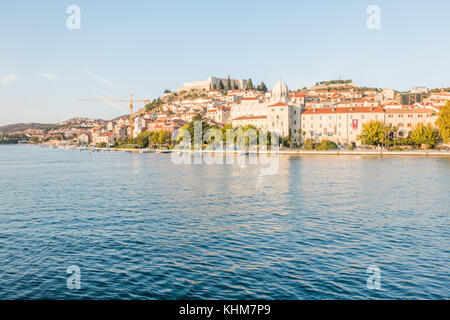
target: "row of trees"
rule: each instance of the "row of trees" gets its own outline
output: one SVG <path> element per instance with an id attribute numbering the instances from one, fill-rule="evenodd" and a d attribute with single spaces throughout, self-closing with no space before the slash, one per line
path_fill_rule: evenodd
<path id="1" fill-rule="evenodd" d="M 178 137 L 177 142 L 183 141 L 186 138 L 183 134 L 183 130 L 187 131 L 191 139 L 191 146 L 196 142 L 194 141 L 195 135 L 195 122 L 201 122 L 202 131 L 201 136 L 202 134 L 203 139 L 209 140 L 209 144 L 216 143 L 217 136 L 221 136 L 224 145 L 227 141 L 227 130 L 233 129 L 232 125 L 228 124 L 223 127 L 220 127 L 216 125 L 211 125 L 200 116 L 202 115 L 195 115 L 190 123 L 187 124 L 181 128 L 180 133 Z M 260 130 L 252 125 L 248 125 L 241 128 L 234 130 L 234 141 L 235 145 L 244 145 L 248 146 L 250 143 L 250 137 L 244 137 L 246 132 L 249 130 L 255 130 L 252 132 L 256 133 L 256 140 L 251 143 L 257 143 L 259 146 Z M 270 145 L 271 141 L 271 136 L 269 131 L 266 135 L 267 139 L 267 145 Z"/>
<path id="2" fill-rule="evenodd" d="M 435 147 L 439 140 L 439 131 L 430 123 L 426 124 L 420 123 L 412 129 L 409 137 L 399 138 L 398 135 L 399 128 L 395 126 L 388 126 L 379 121 L 375 121 L 373 120 L 363 125 L 362 132 L 357 138 L 359 140 L 365 145 L 397 146 L 398 145 L 423 146 L 426 148 L 431 148 Z"/>
<path id="3" fill-rule="evenodd" d="M 325 86 L 333 84 L 343 84 L 352 83 L 352 80 L 350 79 L 346 80 L 334 80 L 324 81 L 316 82 L 316 86 L 319 85 L 325 85 Z"/>
<path id="4" fill-rule="evenodd" d="M 124 147 L 129 147 L 131 146 L 141 148 L 146 148 L 150 146 L 156 146 L 171 145 L 171 133 L 167 131 L 163 130 L 157 130 L 152 132 L 144 132 L 140 133 L 137 137 L 133 138 L 129 138 L 121 139 L 114 143 L 113 147 L 117 148 Z"/>
<path id="5" fill-rule="evenodd" d="M 395 126 L 388 126 L 379 121 L 371 121 L 363 125 L 362 133 L 356 138 L 367 145 L 392 145 L 396 146 L 397 144 L 429 147 L 434 148 L 441 137 L 444 143 L 450 143 L 450 101 L 447 101 L 446 105 L 440 110 L 436 124 L 438 126 L 438 130 L 430 123 L 426 124 L 420 123 L 412 129 L 409 137 L 399 138 L 397 135 L 399 128 Z"/>
<path id="6" fill-rule="evenodd" d="M 323 150 L 321 151 L 327 150 L 331 150 L 338 149 L 338 145 L 334 142 L 326 139 L 322 140 L 318 143 L 316 142 L 312 139 L 306 139 L 303 144 L 302 149 L 307 150 Z"/>
<path id="7" fill-rule="evenodd" d="M 160 97 L 156 99 L 154 99 L 150 102 L 145 105 L 145 108 L 146 112 L 157 111 L 161 108 L 164 103 Z"/>
<path id="8" fill-rule="evenodd" d="M 227 80 L 225 85 L 222 81 L 218 81 L 218 85 L 214 84 L 210 89 L 219 90 L 224 90 L 228 91 L 233 90 L 239 90 L 239 86 L 235 83 L 233 87 L 230 77 L 228 76 Z M 261 82 L 256 88 L 253 84 L 252 79 L 248 79 L 245 89 L 246 90 L 257 90 L 262 92 L 266 92 L 269 90 L 268 89 L 264 82 Z"/>

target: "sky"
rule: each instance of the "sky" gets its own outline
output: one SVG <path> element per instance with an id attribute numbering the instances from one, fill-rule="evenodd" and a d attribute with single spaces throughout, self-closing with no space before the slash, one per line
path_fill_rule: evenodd
<path id="1" fill-rule="evenodd" d="M 76 116 L 110 119 L 127 113 L 127 104 L 77 101 L 81 98 L 113 98 L 128 99 L 130 92 L 139 99 L 159 97 L 165 89 L 176 90 L 186 82 L 206 79 L 211 76 L 252 79 L 254 83 L 265 82 L 269 88 L 282 77 L 291 90 L 313 85 L 317 81 L 335 79 L 351 79 L 359 85 L 406 90 L 416 86 L 439 87 L 450 87 L 450 18 L 450 0 L 411 1 L 395 0 L 361 0 L 325 1 L 277 0 L 215 1 L 211 0 L 119 1 L 49 1 L 0 1 L 0 125 L 21 122 L 55 123 Z M 71 4 L 80 7 L 80 29 L 67 29 L 67 20 L 72 16 L 65 11 Z M 380 29 L 369 29 L 366 22 L 374 14 L 366 9 L 375 4 L 380 10 Z"/>

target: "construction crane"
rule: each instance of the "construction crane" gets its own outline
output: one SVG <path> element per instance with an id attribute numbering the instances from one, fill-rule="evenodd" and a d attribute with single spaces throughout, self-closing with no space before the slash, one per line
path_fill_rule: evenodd
<path id="1" fill-rule="evenodd" d="M 77 99 L 77 101 L 92 101 L 113 102 L 128 102 L 129 104 L 129 112 L 130 110 L 129 117 L 129 126 L 130 130 L 129 135 L 132 139 L 133 137 L 134 126 L 133 115 L 133 103 L 136 102 L 142 102 L 146 103 L 152 101 L 149 99 L 133 99 L 133 95 L 131 94 L 130 93 L 130 98 L 129 100 L 121 99 L 111 99 L 107 98 L 93 99 Z"/>

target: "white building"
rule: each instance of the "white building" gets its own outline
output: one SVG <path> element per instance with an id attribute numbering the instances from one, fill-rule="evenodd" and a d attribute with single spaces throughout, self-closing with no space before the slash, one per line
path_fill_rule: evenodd
<path id="1" fill-rule="evenodd" d="M 291 134 L 291 138 L 296 141 L 300 141 L 300 120 L 302 105 L 298 104 L 294 105 L 290 103 L 290 95 L 288 86 L 281 80 L 275 84 L 269 99 L 261 100 L 258 98 L 243 98 L 240 103 L 233 105 L 231 109 L 230 117 L 233 127 L 249 125 L 253 125 L 259 129 L 266 130 L 273 132 L 275 131 L 284 137 L 289 135 L 289 129 Z"/>

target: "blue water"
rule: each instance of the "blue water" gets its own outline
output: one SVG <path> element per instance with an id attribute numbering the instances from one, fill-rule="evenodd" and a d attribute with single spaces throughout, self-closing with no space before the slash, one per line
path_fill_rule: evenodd
<path id="1" fill-rule="evenodd" d="M 98 153 L 44 149 L 33 146 L 0 146 L 0 299 L 286 299 L 364 299 L 371 298 L 450 299 L 450 273 L 449 195 L 450 185 L 450 159 L 441 158 L 329 156 L 281 157 L 278 175 L 261 177 L 256 165 L 174 165 L 169 155 L 102 152 Z M 68 290 L 66 268 L 73 264 L 81 269 L 81 290 Z M 366 268 L 373 264 L 381 269 L 381 290 L 368 289 Z"/>

